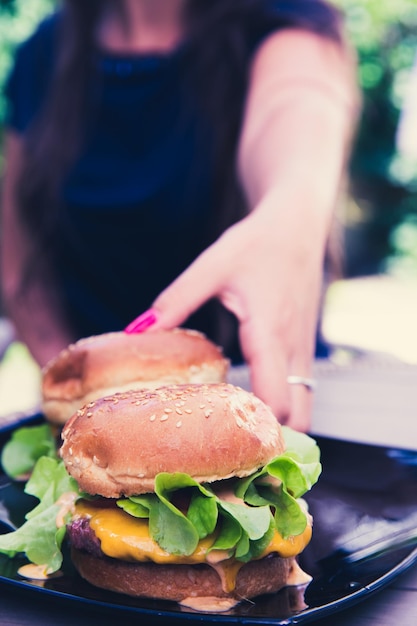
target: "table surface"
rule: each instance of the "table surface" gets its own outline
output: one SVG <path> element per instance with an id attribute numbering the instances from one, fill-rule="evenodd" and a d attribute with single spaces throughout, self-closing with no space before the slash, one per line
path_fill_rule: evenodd
<path id="1" fill-rule="evenodd" d="M 317 362 L 316 367 L 318 387 L 314 406 L 312 432 L 337 438 L 409 449 L 417 449 L 417 366 L 410 366 L 375 355 L 367 355 L 342 365 L 328 362 Z M 4 584 L 0 589 L 0 626 L 88 626 L 99 621 L 101 626 L 113 626 L 117 618 L 101 609 L 78 603 L 62 603 L 59 598 L 46 597 L 38 593 L 28 593 Z M 417 564 L 404 572 L 389 585 L 349 608 L 311 623 L 327 626 L 386 626 L 397 624 L 404 626 L 415 626 L 417 622 Z M 231 380 L 249 389 L 249 381 L 247 369 L 234 370 Z M 140 619 L 136 614 L 123 614 L 123 626 L 137 625 Z"/>

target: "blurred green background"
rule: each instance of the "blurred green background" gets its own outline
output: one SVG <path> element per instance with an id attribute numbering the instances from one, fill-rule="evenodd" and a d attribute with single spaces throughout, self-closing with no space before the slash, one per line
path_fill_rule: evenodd
<path id="1" fill-rule="evenodd" d="M 417 278 L 417 161 L 405 157 L 397 149 L 396 134 L 413 63 L 417 50 L 417 0 L 398 0 L 392 1 L 370 0 L 335 0 L 335 4 L 345 10 L 348 34 L 357 51 L 359 64 L 359 81 L 363 94 L 363 112 L 351 163 L 351 198 L 345 211 L 346 253 L 345 273 L 347 277 L 385 272 Z M 417 129 L 416 125 L 414 142 L 417 142 Z"/>
<path id="2" fill-rule="evenodd" d="M 398 152 L 396 145 L 396 131 L 411 68 L 417 48 L 417 0 L 400 0 L 382 2 L 378 0 L 333 0 L 346 14 L 348 34 L 357 52 L 359 63 L 359 80 L 363 93 L 363 111 L 351 161 L 350 191 L 341 216 L 344 234 L 344 256 L 343 273 L 346 278 L 385 272 L 417 276 L 417 162 L 412 163 Z M 1 142 L 6 105 L 2 89 L 13 59 L 13 51 L 19 42 L 30 34 L 38 21 L 57 4 L 55 0 L 0 0 L 0 172 L 2 167 Z"/>

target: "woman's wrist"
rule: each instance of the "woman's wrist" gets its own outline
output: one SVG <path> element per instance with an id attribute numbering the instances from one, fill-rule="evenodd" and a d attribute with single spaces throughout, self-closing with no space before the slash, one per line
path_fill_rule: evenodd
<path id="1" fill-rule="evenodd" d="M 324 250 L 326 245 L 335 211 L 336 199 L 331 200 L 329 195 L 322 194 L 320 189 L 304 186 L 297 188 L 289 189 L 287 184 L 271 189 L 257 204 L 248 216 L 254 227 L 261 228 L 265 233 L 269 233 L 279 239 L 286 239 L 291 246 L 300 247 L 303 242 L 308 243 L 310 248 L 312 242 L 317 250 Z"/>

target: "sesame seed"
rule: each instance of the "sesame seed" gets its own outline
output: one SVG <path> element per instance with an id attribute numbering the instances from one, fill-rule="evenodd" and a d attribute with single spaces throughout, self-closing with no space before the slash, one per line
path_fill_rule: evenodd
<path id="1" fill-rule="evenodd" d="M 182 411 L 178 408 L 176 408 L 176 412 L 178 415 L 182 415 Z"/>
<path id="2" fill-rule="evenodd" d="M 185 409 L 184 412 L 188 414 L 192 414 L 192 410 L 190 409 Z"/>
<path id="3" fill-rule="evenodd" d="M 92 412 L 88 412 L 86 415 L 87 419 L 88 418 L 92 417 L 93 413 Z"/>
<path id="4" fill-rule="evenodd" d="M 152 415 L 151 415 L 149 419 L 150 419 L 151 422 L 155 421 L 156 417 L 156 415 L 154 414 Z"/>
<path id="5" fill-rule="evenodd" d="M 182 421 L 180 420 L 176 423 L 176 427 L 178 428 L 182 426 Z"/>
<path id="6" fill-rule="evenodd" d="M 169 408 L 165 408 L 164 411 L 166 413 L 172 413 L 172 409 Z"/>
<path id="7" fill-rule="evenodd" d="M 161 422 L 168 420 L 168 415 L 162 415 L 160 419 Z"/>
<path id="8" fill-rule="evenodd" d="M 213 410 L 211 409 L 205 411 L 205 416 L 206 418 L 210 417 L 210 416 L 213 412 Z"/>

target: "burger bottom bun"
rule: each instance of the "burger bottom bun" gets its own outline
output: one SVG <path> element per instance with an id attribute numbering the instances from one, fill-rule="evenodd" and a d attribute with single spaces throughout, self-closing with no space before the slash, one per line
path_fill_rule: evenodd
<path id="1" fill-rule="evenodd" d="M 287 585 L 293 570 L 298 568 L 295 558 L 283 558 L 274 553 L 262 559 L 243 564 L 237 575 L 235 589 L 230 593 L 223 590 L 219 575 L 211 566 L 204 564 L 193 565 L 157 564 L 151 562 L 141 563 L 133 563 L 106 557 L 98 557 L 72 547 L 71 556 L 75 567 L 81 576 L 94 586 L 131 596 L 174 601 L 202 611 L 218 612 L 230 609 L 241 600 L 253 598 L 262 594 L 274 593 Z"/>

